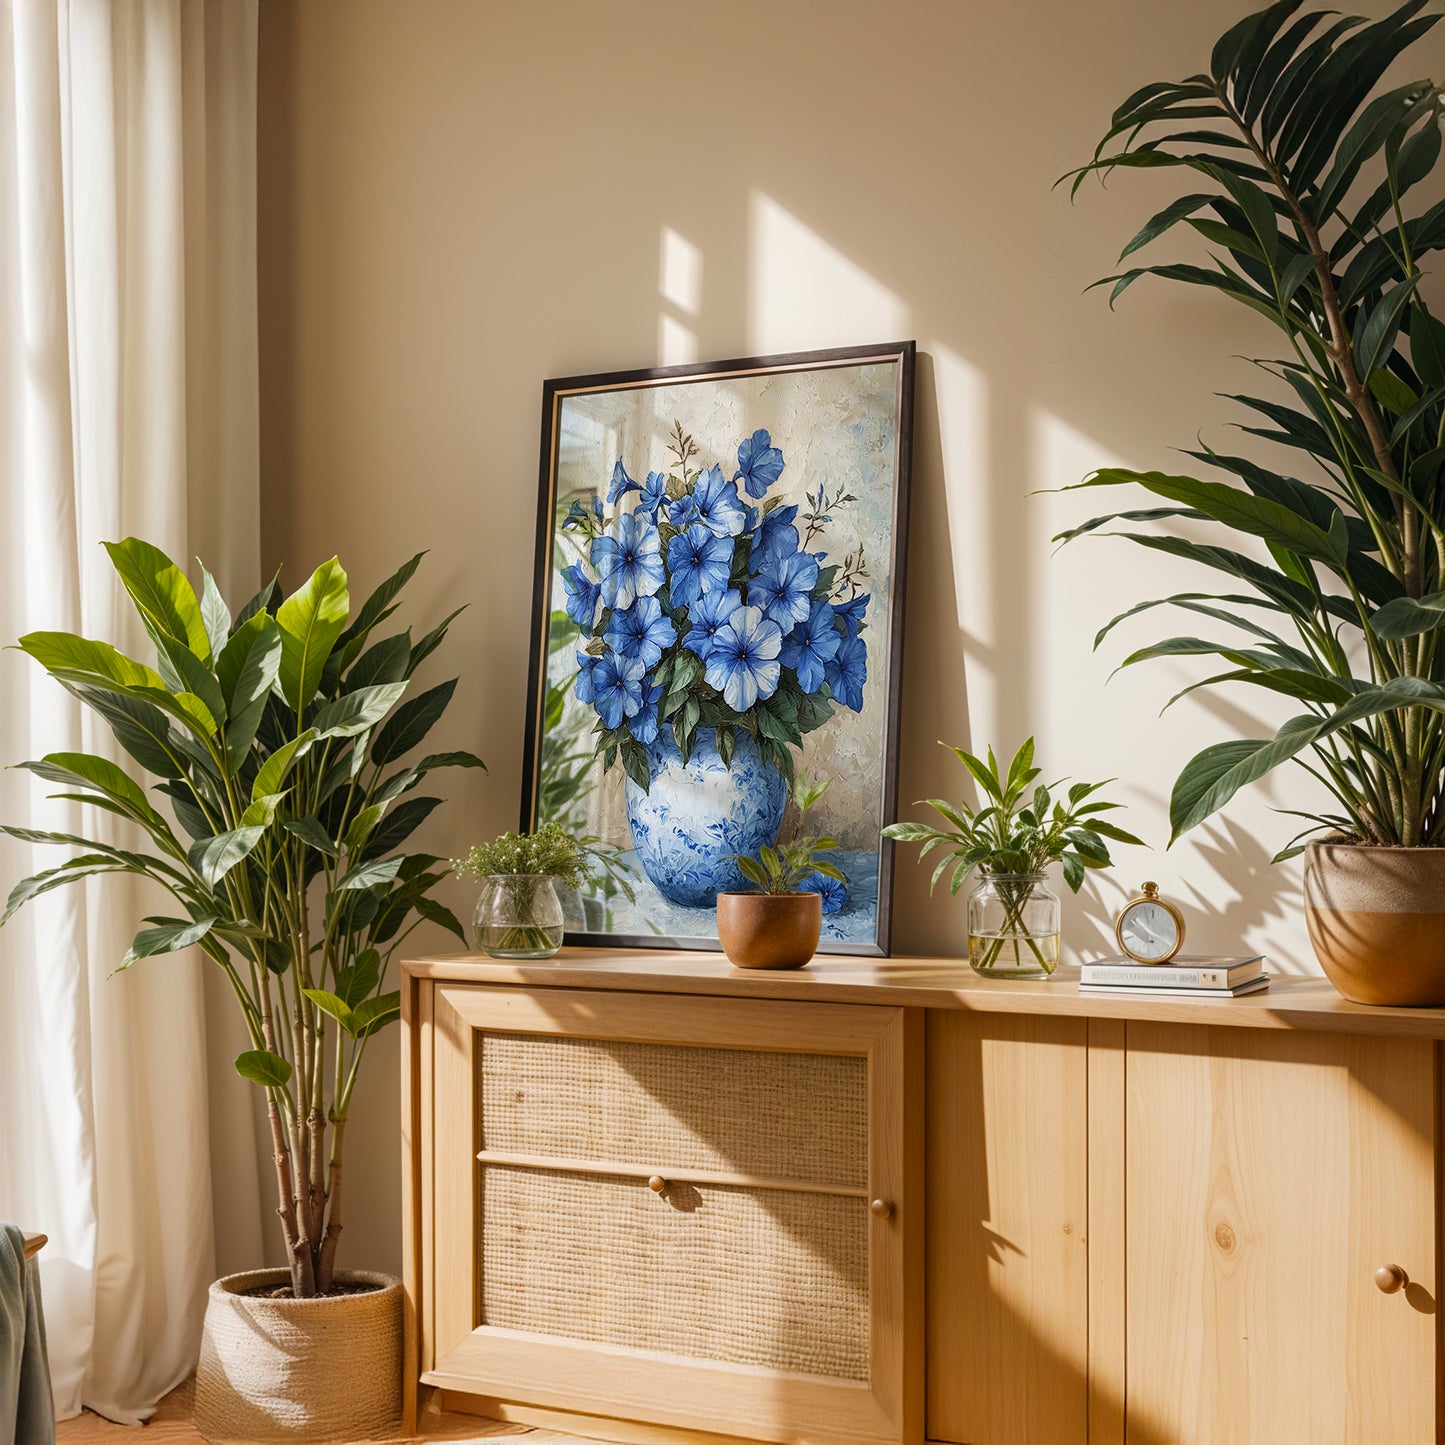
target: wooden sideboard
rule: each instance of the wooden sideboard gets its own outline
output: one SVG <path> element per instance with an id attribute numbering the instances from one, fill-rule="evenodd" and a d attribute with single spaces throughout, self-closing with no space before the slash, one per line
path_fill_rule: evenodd
<path id="1" fill-rule="evenodd" d="M 1445 1202 L 1442 1144 L 1444 1010 L 1390 1010 L 1347 1004 L 1321 979 L 1277 979 L 1266 994 L 1209 1001 L 1081 996 L 1070 970 L 1045 983 L 981 980 L 959 959 L 818 959 L 800 973 L 747 973 L 705 953 L 569 950 L 531 966 L 460 955 L 415 959 L 403 971 L 407 1423 L 430 1402 L 618 1442 L 767 1440 L 792 1445 L 1404 1445 L 1445 1439 L 1438 1262 Z"/>

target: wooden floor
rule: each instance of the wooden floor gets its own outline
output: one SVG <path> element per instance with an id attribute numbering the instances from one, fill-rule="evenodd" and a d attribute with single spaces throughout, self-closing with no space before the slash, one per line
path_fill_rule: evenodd
<path id="1" fill-rule="evenodd" d="M 191 1387 L 188 1383 L 161 1401 L 143 1436 L 137 1436 L 133 1427 L 115 1424 L 88 1412 L 57 1426 L 57 1445 L 139 1445 L 205 1445 L 205 1440 L 191 1425 Z M 421 1436 L 399 1437 L 385 1445 L 411 1445 L 415 1442 L 459 1442 L 515 1440 L 521 1445 L 598 1445 L 593 1442 L 514 1424 L 486 1421 L 471 1417 L 451 1414 L 429 1418 L 427 1432 Z"/>

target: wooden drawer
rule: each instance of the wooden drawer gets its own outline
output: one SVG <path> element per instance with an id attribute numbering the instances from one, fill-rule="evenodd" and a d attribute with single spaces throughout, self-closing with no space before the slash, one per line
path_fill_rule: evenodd
<path id="1" fill-rule="evenodd" d="M 492 1399 L 802 1445 L 893 1445 L 921 1434 L 920 1308 L 905 1299 L 921 1239 L 921 1191 L 909 1181 L 918 1161 L 905 1148 L 917 1111 L 904 1108 L 921 1061 L 917 1022 L 901 1009 L 440 985 L 431 994 L 431 1124 L 421 1148 L 423 1282 L 422 1379 L 428 1384 Z"/>

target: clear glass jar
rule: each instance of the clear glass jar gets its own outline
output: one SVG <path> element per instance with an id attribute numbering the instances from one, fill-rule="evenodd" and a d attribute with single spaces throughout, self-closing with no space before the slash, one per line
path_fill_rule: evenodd
<path id="1" fill-rule="evenodd" d="M 535 959 L 551 957 L 561 948 L 564 932 L 564 914 L 556 889 L 556 879 L 550 875 L 508 874 L 485 878 L 474 916 L 473 941 L 476 948 L 496 958 Z"/>
<path id="2" fill-rule="evenodd" d="M 1053 975 L 1060 959 L 1061 902 L 1046 885 L 1044 875 L 985 874 L 970 894 L 967 905 L 969 961 L 976 972 L 990 978 L 1045 978 Z"/>

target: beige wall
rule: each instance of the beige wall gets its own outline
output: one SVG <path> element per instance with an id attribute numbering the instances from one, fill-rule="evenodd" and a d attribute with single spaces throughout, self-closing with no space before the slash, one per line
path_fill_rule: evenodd
<path id="1" fill-rule="evenodd" d="M 261 8 L 262 380 L 265 557 L 296 581 L 335 552 L 364 589 L 415 549 L 431 548 L 407 615 L 423 626 L 453 605 L 470 604 L 430 675 L 462 675 L 441 742 L 480 751 L 491 774 L 458 774 L 425 842 L 446 855 L 514 823 L 519 793 L 542 378 L 588 371 L 915 336 L 920 346 L 901 781 L 903 799 L 962 792 L 962 773 L 934 740 L 1009 747 L 1033 731 L 1050 775 L 1115 776 L 1152 851 L 1125 850 L 1118 871 L 1068 906 L 1066 939 L 1076 953 L 1102 944 L 1116 903 L 1147 875 L 1184 904 L 1196 948 L 1267 950 L 1282 970 L 1311 967 L 1300 925 L 1297 866 L 1269 867 L 1292 828 L 1268 809 L 1304 797 L 1290 774 L 1166 854 L 1168 787 L 1183 761 L 1206 742 L 1272 727 L 1281 715 L 1247 697 L 1188 700 L 1161 722 L 1158 708 L 1199 669 L 1162 663 L 1106 681 L 1126 642 L 1159 635 L 1149 622 L 1092 656 L 1092 633 L 1114 612 L 1197 579 L 1122 542 L 1081 543 L 1051 558 L 1049 534 L 1090 514 L 1087 501 L 1030 495 L 1111 461 L 1167 469 L 1200 428 L 1223 443 L 1229 408 L 1212 393 L 1248 387 L 1251 373 L 1233 354 L 1274 343 L 1236 307 L 1143 283 L 1111 317 L 1101 293 L 1082 294 L 1167 188 L 1144 176 L 1086 188 L 1074 207 L 1052 179 L 1088 155 L 1114 104 L 1143 81 L 1195 71 L 1242 0 L 868 0 L 453 0 L 265 0 Z M 397 1265 L 396 1033 L 374 1057 L 351 1131 L 349 1257 L 355 1264 Z M 963 914 L 905 860 L 897 890 L 898 949 L 960 952 Z M 663 295 L 669 235 L 695 249 L 702 279 L 695 309 Z M 1445 72 L 1445 44 L 1425 58 Z"/>

